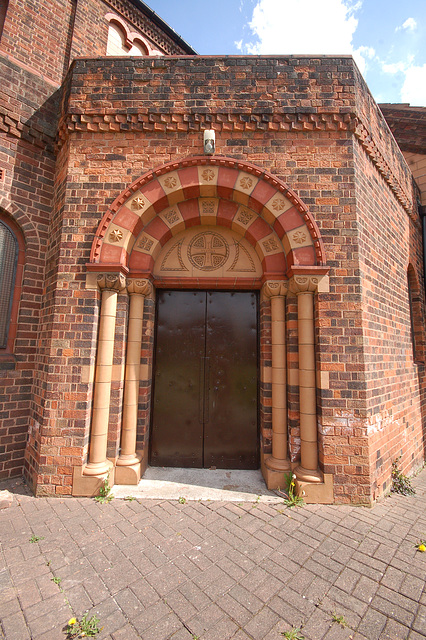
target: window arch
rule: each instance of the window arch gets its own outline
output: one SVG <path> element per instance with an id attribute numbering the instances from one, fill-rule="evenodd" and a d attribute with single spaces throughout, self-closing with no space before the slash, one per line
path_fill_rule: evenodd
<path id="1" fill-rule="evenodd" d="M 413 265 L 409 264 L 407 271 L 407 277 L 409 304 L 410 310 L 411 334 L 414 363 L 424 363 L 425 359 L 424 329 L 423 325 L 422 302 L 421 292 Z"/>
<path id="2" fill-rule="evenodd" d="M 112 14 L 107 14 L 106 18 L 109 21 L 107 47 L 107 56 L 142 56 L 149 55 L 149 50 L 147 45 L 139 34 L 131 32 L 123 20 Z"/>
<path id="3" fill-rule="evenodd" d="M 16 334 L 18 310 L 21 293 L 22 278 L 24 262 L 24 244 L 21 232 L 12 220 L 0 216 L 0 353 L 12 353 Z"/>

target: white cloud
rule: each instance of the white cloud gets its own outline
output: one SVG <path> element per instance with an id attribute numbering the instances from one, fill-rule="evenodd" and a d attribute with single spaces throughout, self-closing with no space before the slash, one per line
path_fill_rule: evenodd
<path id="1" fill-rule="evenodd" d="M 353 54 L 352 40 L 358 21 L 355 17 L 356 12 L 360 9 L 362 2 L 352 2 L 348 0 L 304 0 L 302 4 L 293 0 L 258 0 L 253 12 L 249 26 L 257 41 L 243 43 L 241 49 L 244 53 L 255 54 Z M 360 55 L 364 57 L 362 51 Z"/>
<path id="2" fill-rule="evenodd" d="M 382 62 L 381 64 L 382 70 L 386 73 L 392 74 L 401 73 L 405 73 L 409 67 L 409 66 L 410 65 L 405 62 L 401 61 L 393 63 L 388 63 Z"/>
<path id="3" fill-rule="evenodd" d="M 395 29 L 395 33 L 401 30 L 414 31 L 417 27 L 417 23 L 415 19 L 410 17 L 400 26 L 399 26 Z"/>
<path id="4" fill-rule="evenodd" d="M 407 69 L 404 82 L 401 91 L 401 96 L 402 102 L 408 102 L 413 106 L 426 106 L 426 63 L 421 66 L 412 66 Z"/>
<path id="5" fill-rule="evenodd" d="M 359 48 L 352 51 L 353 56 L 362 74 L 365 75 L 368 68 L 368 64 L 367 60 L 374 60 L 376 57 L 376 53 L 373 47 L 364 46 L 360 46 Z"/>

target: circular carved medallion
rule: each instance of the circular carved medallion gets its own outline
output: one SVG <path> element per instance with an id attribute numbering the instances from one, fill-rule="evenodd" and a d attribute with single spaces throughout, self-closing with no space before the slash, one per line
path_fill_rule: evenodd
<path id="1" fill-rule="evenodd" d="M 203 271 L 212 271 L 218 269 L 224 265 L 229 255 L 229 246 L 226 240 L 217 233 L 207 231 L 198 234 L 192 239 L 188 247 L 188 259 L 194 267 Z"/>

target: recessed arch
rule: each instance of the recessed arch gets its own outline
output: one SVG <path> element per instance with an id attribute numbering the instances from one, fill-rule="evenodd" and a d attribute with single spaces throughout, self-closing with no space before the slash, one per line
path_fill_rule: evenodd
<path id="1" fill-rule="evenodd" d="M 175 234 L 188 227 L 206 224 L 232 228 L 255 247 L 268 277 L 284 274 L 294 266 L 316 267 L 325 265 L 324 248 L 317 225 L 305 204 L 284 182 L 255 165 L 223 157 L 208 158 L 200 156 L 166 164 L 143 175 L 118 196 L 102 219 L 92 245 L 90 262 L 94 264 L 123 267 L 134 273 L 148 275 L 152 272 L 156 254 Z"/>

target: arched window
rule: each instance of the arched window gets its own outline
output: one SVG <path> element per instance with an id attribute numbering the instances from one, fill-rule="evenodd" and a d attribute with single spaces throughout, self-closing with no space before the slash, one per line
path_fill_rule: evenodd
<path id="1" fill-rule="evenodd" d="M 145 56 L 150 54 L 147 46 L 140 35 L 134 32 L 130 31 L 126 24 L 119 18 L 111 14 L 107 14 L 106 18 L 109 22 L 108 31 L 107 50 L 106 52 L 107 56 Z"/>
<path id="2" fill-rule="evenodd" d="M 12 221 L 7 221 L 3 218 L 0 218 L 0 353 L 4 350 L 11 353 L 16 333 L 16 327 L 18 308 L 21 291 L 21 286 L 24 258 L 24 253 L 23 240 L 18 229 Z"/>
<path id="3" fill-rule="evenodd" d="M 425 359 L 424 328 L 423 324 L 422 303 L 422 298 L 415 271 L 411 263 L 408 267 L 407 274 L 408 290 L 410 311 L 411 333 L 413 353 L 413 360 L 417 363 L 424 363 Z"/>

